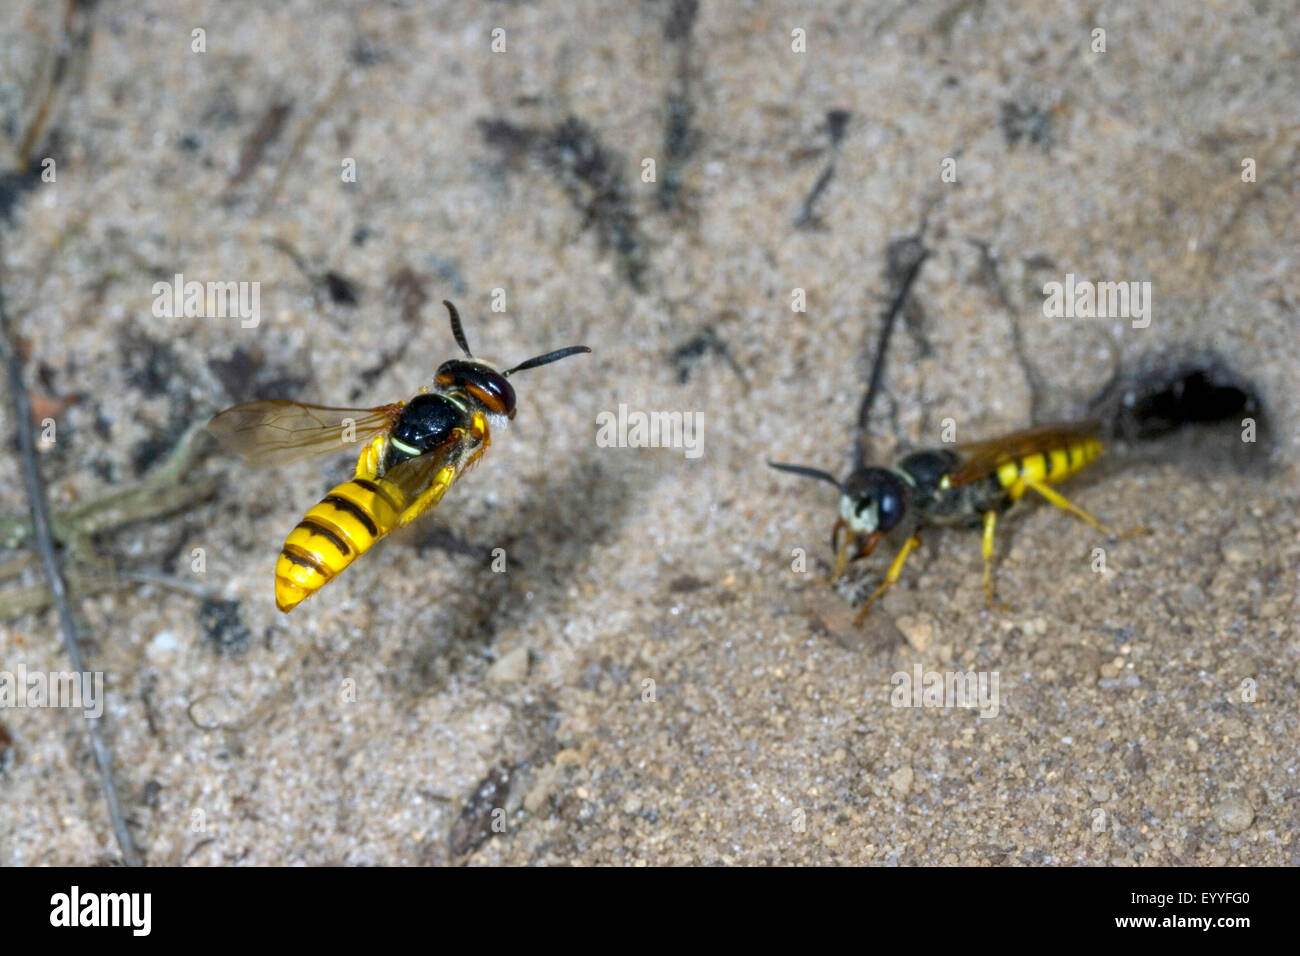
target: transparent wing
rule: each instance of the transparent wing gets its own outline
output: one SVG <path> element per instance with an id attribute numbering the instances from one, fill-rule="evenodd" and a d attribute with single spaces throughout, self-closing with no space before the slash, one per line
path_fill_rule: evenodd
<path id="1" fill-rule="evenodd" d="M 403 405 L 399 403 L 364 409 L 320 406 L 281 400 L 263 400 L 238 405 L 219 413 L 210 420 L 208 428 L 228 450 L 239 453 L 249 465 L 279 465 L 334 451 L 357 449 L 376 435 L 392 426 Z"/>
<path id="2" fill-rule="evenodd" d="M 956 446 L 955 450 L 963 459 L 961 466 L 948 477 L 952 485 L 959 486 L 994 473 L 1004 464 L 1035 454 L 1062 448 L 1070 444 L 1096 435 L 1102 429 L 1099 421 L 1092 420 L 1073 423 L 1058 423 L 1042 425 L 1008 434 L 999 438 Z"/>

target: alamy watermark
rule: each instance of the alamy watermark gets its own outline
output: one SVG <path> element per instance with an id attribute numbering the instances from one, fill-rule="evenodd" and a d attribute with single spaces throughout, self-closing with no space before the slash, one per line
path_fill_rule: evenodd
<path id="1" fill-rule="evenodd" d="M 172 282 L 158 281 L 150 287 L 154 298 L 152 313 L 156 318 L 219 318 L 236 317 L 240 319 L 240 326 L 247 329 L 256 328 L 260 322 L 260 282 L 202 282 L 195 280 L 186 281 L 182 272 L 174 275 Z"/>
<path id="2" fill-rule="evenodd" d="M 596 447 L 643 448 L 682 448 L 686 459 L 700 458 L 702 452 L 703 430 L 703 412 L 631 411 L 625 403 L 619 403 L 617 412 L 603 411 L 596 415 Z"/>
<path id="3" fill-rule="evenodd" d="M 999 690 L 1000 672 L 954 672 L 924 671 L 921 663 L 916 663 L 911 674 L 903 671 L 897 672 L 890 679 L 895 688 L 891 693 L 891 705 L 895 707 L 960 708 L 977 709 L 981 718 L 995 718 L 1000 710 Z"/>
<path id="4" fill-rule="evenodd" d="M 103 713 L 103 672 L 28 672 L 24 664 L 19 664 L 15 671 L 0 670 L 0 709 L 11 707 L 70 708 L 81 709 L 88 718 L 100 718 Z"/>
<path id="5" fill-rule="evenodd" d="M 1152 283 L 1148 281 L 1094 282 L 1084 279 L 1078 281 L 1073 273 L 1067 273 L 1064 283 L 1054 281 L 1046 283 L 1043 288 L 1044 297 L 1043 314 L 1050 318 L 1132 318 L 1132 328 L 1143 329 L 1150 325 L 1152 305 Z"/>
<path id="6" fill-rule="evenodd" d="M 130 928 L 136 937 L 150 935 L 152 894 L 147 892 L 96 893 L 80 891 L 80 886 L 73 884 L 69 893 L 56 893 L 51 896 L 50 925 L 56 927 L 115 927 Z"/>

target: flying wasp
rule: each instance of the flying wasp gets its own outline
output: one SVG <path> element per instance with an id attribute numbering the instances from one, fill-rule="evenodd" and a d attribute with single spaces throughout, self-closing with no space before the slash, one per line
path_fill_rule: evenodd
<path id="1" fill-rule="evenodd" d="M 826 471 L 798 465 L 768 462 L 775 469 L 828 482 L 840 490 L 839 511 L 831 536 L 835 559 L 833 580 L 839 580 L 851 561 L 870 555 L 886 534 L 900 528 L 908 533 L 880 584 L 858 611 L 855 623 L 861 625 L 872 605 L 898 581 L 908 556 L 920 544 L 919 531 L 930 526 L 957 525 L 982 528 L 983 584 L 987 606 L 995 607 L 992 573 L 995 531 L 998 518 L 1030 490 L 1106 534 L 1127 535 L 1146 532 L 1143 527 L 1120 532 L 1104 524 L 1051 487 L 1078 473 L 1103 454 L 1100 420 L 1037 426 L 987 441 L 910 453 L 888 468 L 866 464 L 865 436 L 871 405 L 880 384 L 885 353 L 893 326 L 927 253 L 915 239 L 917 248 L 886 314 L 869 385 L 860 408 L 853 469 L 842 483 Z"/>
<path id="2" fill-rule="evenodd" d="M 274 570 L 277 608 L 287 613 L 330 581 L 389 532 L 406 525 L 437 505 L 454 482 L 477 462 L 490 443 L 490 426 L 502 426 L 516 414 L 516 398 L 509 376 L 591 350 L 585 346 L 573 346 L 546 353 L 501 372 L 472 356 L 455 305 L 445 300 L 455 341 L 468 359 L 452 359 L 439 366 L 432 386 L 422 388 L 411 400 L 362 409 L 319 406 L 280 400 L 261 400 L 235 406 L 214 416 L 208 426 L 226 448 L 239 454 L 251 465 L 278 465 L 341 449 L 346 443 L 363 442 L 353 478 L 332 489 L 288 535 Z"/>

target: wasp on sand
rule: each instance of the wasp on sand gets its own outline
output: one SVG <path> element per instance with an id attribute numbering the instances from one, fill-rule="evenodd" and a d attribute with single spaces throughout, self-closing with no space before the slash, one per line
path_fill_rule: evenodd
<path id="1" fill-rule="evenodd" d="M 860 407 L 852 470 L 842 482 L 821 469 L 769 461 L 775 469 L 828 482 L 840 490 L 839 513 L 831 535 L 835 561 L 832 581 L 838 581 L 851 561 L 870 555 L 883 538 L 896 529 L 907 534 L 879 586 L 860 608 L 854 623 L 861 625 L 873 604 L 898 581 L 908 556 L 920 545 L 920 532 L 927 527 L 953 525 L 982 528 L 983 584 L 987 606 L 995 607 L 992 574 L 995 531 L 999 517 L 1030 491 L 1108 535 L 1144 534 L 1145 527 L 1117 532 L 1051 487 L 1080 472 L 1103 453 L 1100 420 L 1041 425 L 985 441 L 910 452 L 887 468 L 866 464 L 866 427 L 875 393 L 879 390 L 885 354 L 892 328 L 928 252 L 921 249 L 899 282 L 898 290 L 885 315 L 869 384 Z"/>

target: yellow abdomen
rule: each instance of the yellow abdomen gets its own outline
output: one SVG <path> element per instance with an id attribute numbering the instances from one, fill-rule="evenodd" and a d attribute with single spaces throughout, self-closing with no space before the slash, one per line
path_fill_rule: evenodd
<path id="1" fill-rule="evenodd" d="M 996 472 L 1001 485 L 1007 489 L 1014 501 L 1022 496 L 1028 483 L 1055 484 L 1065 480 L 1082 470 L 1098 458 L 1104 449 L 1100 441 L 1093 438 L 1082 438 L 1056 448 L 1023 456 L 1001 465 Z"/>
<path id="2" fill-rule="evenodd" d="M 332 489 L 303 519 L 288 536 L 276 565 L 275 578 L 276 604 L 281 611 L 287 612 L 327 583 L 397 525 L 399 517 L 407 506 L 406 496 L 397 485 L 384 479 L 354 478 Z"/>

